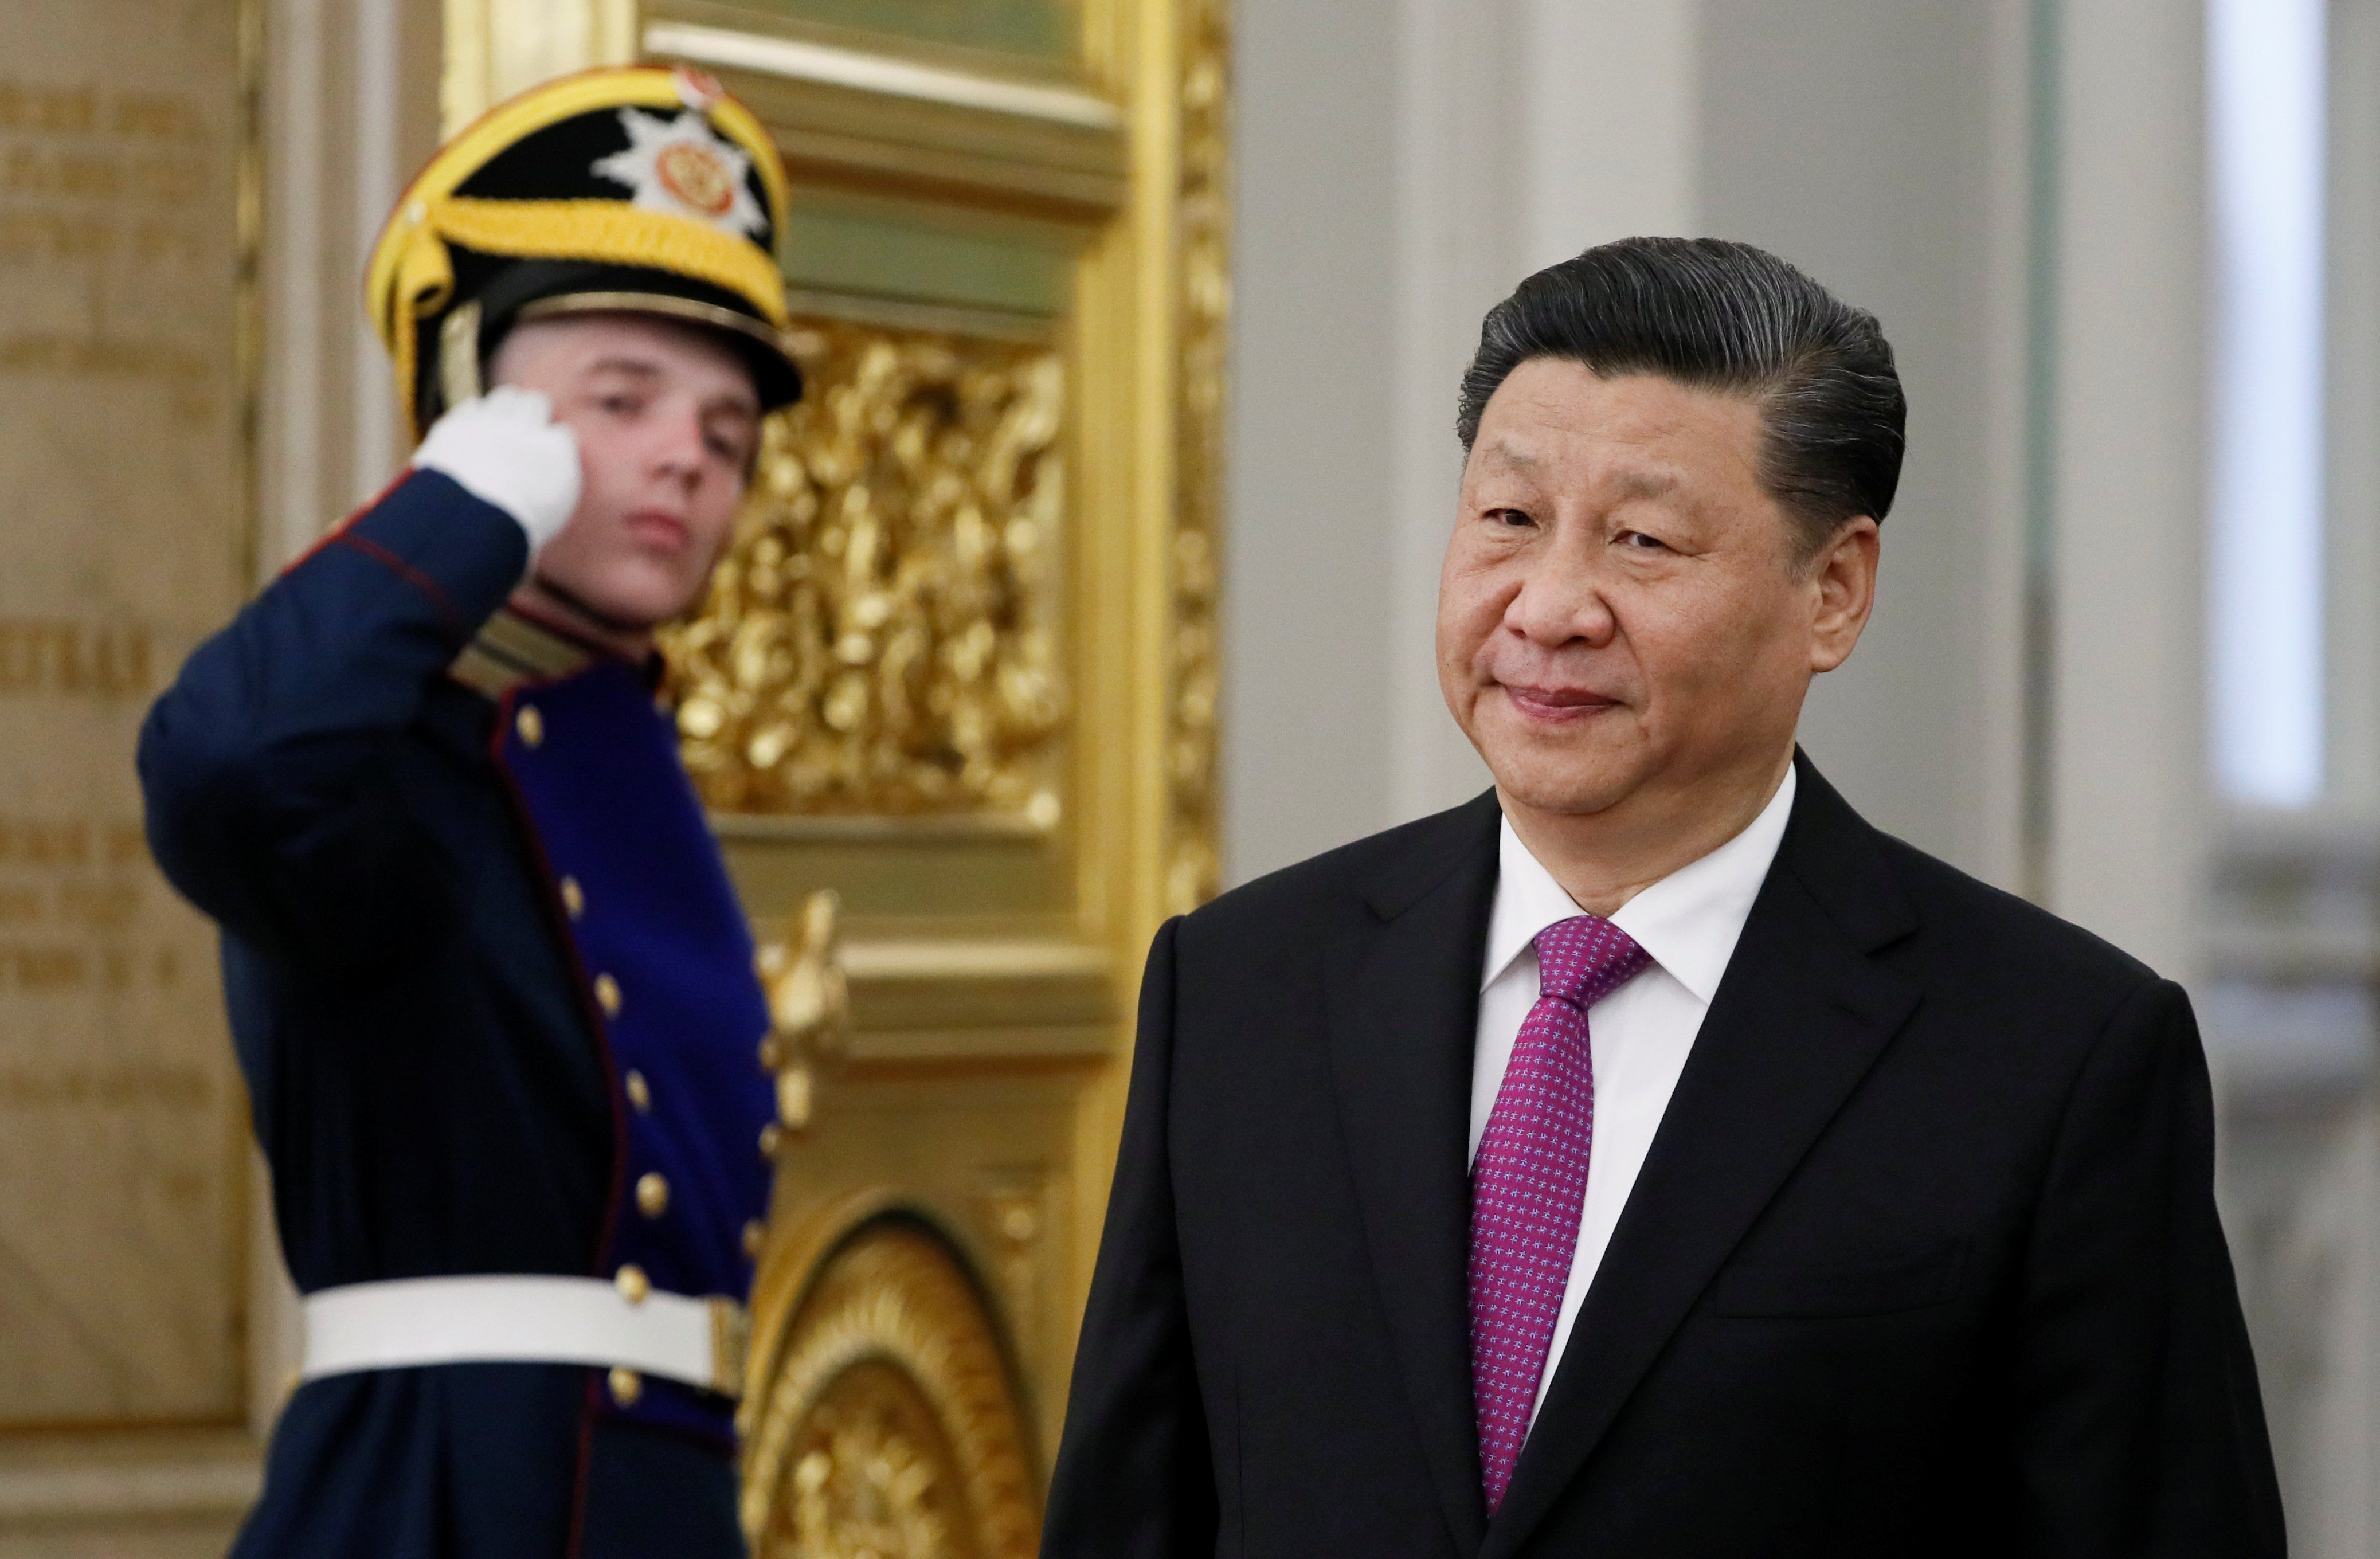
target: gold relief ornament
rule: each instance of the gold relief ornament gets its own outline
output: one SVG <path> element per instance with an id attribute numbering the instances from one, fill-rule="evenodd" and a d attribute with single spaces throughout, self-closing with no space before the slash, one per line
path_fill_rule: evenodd
<path id="1" fill-rule="evenodd" d="M 806 1130 L 813 1115 L 814 1067 L 839 1059 L 845 1050 L 849 1022 L 848 987 L 839 953 L 839 896 L 828 889 L 815 892 L 806 900 L 789 942 L 770 942 L 759 948 L 755 963 L 771 1011 L 771 1030 L 760 1047 L 760 1062 L 776 1074 L 779 1121 L 786 1132 Z"/>
<path id="2" fill-rule="evenodd" d="M 1043 828 L 1055 821 L 1056 746 L 1065 707 L 1053 589 L 1064 503 L 1060 442 L 1065 412 L 1064 374 L 1058 354 L 1040 345 L 806 318 L 790 336 L 809 393 L 767 425 L 751 502 L 699 614 L 667 633 L 684 759 L 708 805 L 725 812 L 885 815 L 1009 814 Z"/>
<path id="3" fill-rule="evenodd" d="M 886 1365 L 865 1363 L 855 1367 L 811 1412 L 801 1434 L 790 1500 L 783 1502 L 791 1551 L 804 1559 L 956 1559 L 979 1553 L 963 1511 L 950 1508 L 958 1481 L 929 1403 L 910 1381 Z"/>
<path id="4" fill-rule="evenodd" d="M 947 1242 L 919 1220 L 896 1215 L 874 1219 L 838 1243 L 811 1275 L 766 1378 L 747 1393 L 742 1519 L 756 1559 L 1029 1559 L 1038 1547 L 1039 1517 L 1014 1387 L 983 1298 Z"/>
<path id="5" fill-rule="evenodd" d="M 1215 894 L 1220 886 L 1219 799 L 1216 786 L 1219 686 L 1220 519 L 1230 308 L 1230 41 L 1227 0 L 1185 0 L 1181 91 L 1182 139 L 1177 206 L 1181 335 L 1178 358 L 1177 502 L 1172 552 L 1172 622 L 1169 660 L 1170 705 L 1165 765 L 1169 806 L 1164 912 L 1184 913 Z"/>

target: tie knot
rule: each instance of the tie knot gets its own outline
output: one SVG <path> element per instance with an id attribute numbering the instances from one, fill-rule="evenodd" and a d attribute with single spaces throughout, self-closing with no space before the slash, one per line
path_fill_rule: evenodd
<path id="1" fill-rule="evenodd" d="M 1540 997 L 1554 997 L 1584 1010 L 1633 977 L 1651 961 L 1649 955 L 1634 940 L 1608 919 L 1584 913 L 1547 927 L 1533 939 L 1539 963 Z"/>

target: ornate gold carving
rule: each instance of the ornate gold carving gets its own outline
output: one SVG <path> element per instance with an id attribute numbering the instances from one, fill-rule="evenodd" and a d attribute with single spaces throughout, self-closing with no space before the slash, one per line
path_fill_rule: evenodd
<path id="1" fill-rule="evenodd" d="M 1228 0 L 1184 0 L 1181 177 L 1178 210 L 1181 264 L 1181 321 L 1177 428 L 1178 492 L 1172 550 L 1172 598 L 1167 772 L 1169 807 L 1166 910 L 1184 912 L 1212 896 L 1219 887 L 1217 765 L 1219 527 L 1229 314 L 1231 306 L 1229 146 L 1230 57 Z"/>
<path id="2" fill-rule="evenodd" d="M 755 1559 L 1028 1559 L 1038 1545 L 1038 1511 L 1013 1383 L 983 1299 L 948 1243 L 918 1220 L 895 1215 L 873 1219 L 835 1247 L 810 1276 L 765 1378 L 747 1394 L 742 1517 Z"/>
<path id="3" fill-rule="evenodd" d="M 1043 1310 L 1040 1274 L 1046 1235 L 1050 1223 L 1051 1178 L 1046 1166 L 1038 1165 L 980 1171 L 975 1199 L 984 1239 L 988 1273 L 1004 1304 L 1004 1312 L 1018 1334 L 1019 1352 L 1029 1367 L 1041 1350 L 1034 1345 L 1042 1331 Z"/>
<path id="4" fill-rule="evenodd" d="M 832 889 L 814 891 L 806 901 L 791 943 L 770 942 L 758 949 L 757 967 L 770 1007 L 772 1029 L 761 1046 L 761 1059 L 776 1075 L 779 1119 L 786 1132 L 808 1128 L 812 1115 L 815 1065 L 838 1059 L 846 1052 L 850 1012 L 847 981 L 840 959 L 838 925 L 839 898 Z"/>
<path id="5" fill-rule="evenodd" d="M 1058 355 L 1039 345 L 809 318 L 795 332 L 808 393 L 768 425 L 751 505 L 698 616 L 668 634 L 667 647 L 680 684 L 678 718 L 685 760 L 707 803 L 717 811 L 829 814 L 1012 814 L 1045 828 L 1056 819 L 1054 745 L 1063 705 L 1050 586 L 1064 502 L 1059 445 L 1064 411 L 1063 373 Z"/>

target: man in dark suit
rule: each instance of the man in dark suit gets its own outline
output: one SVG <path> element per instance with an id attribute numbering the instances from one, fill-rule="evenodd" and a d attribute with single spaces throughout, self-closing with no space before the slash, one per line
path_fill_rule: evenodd
<path id="1" fill-rule="evenodd" d="M 1488 317 L 1457 424 L 1469 455 L 1441 592 L 1438 653 L 1448 703 L 1496 777 L 1491 794 L 1250 884 L 1161 930 L 1148 962 L 1127 1120 L 1047 1520 L 1047 1559 L 1157 1559 L 1196 1554 L 1505 1559 L 1520 1555 L 2279 1555 L 2283 1530 L 2254 1372 L 2213 1196 L 2209 1081 L 2183 993 L 2111 947 L 1872 829 L 1794 749 L 1807 682 L 1849 656 L 1872 608 L 1879 536 L 1902 458 L 1903 398 L 1877 322 L 1758 249 L 1711 241 L 1628 240 L 1532 276 Z"/>

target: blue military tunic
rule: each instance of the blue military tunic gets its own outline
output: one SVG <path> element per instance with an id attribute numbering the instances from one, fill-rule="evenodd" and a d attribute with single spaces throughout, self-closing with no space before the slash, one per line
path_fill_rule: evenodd
<path id="1" fill-rule="evenodd" d="M 192 657 L 149 717 L 139 753 L 153 851 L 171 880 L 222 925 L 226 997 L 288 1263 L 300 1291 L 382 1279 L 473 1274 L 634 1275 L 671 1293 L 744 1298 L 771 1177 L 761 1138 L 775 1108 L 750 938 L 643 670 L 574 645 L 504 608 L 527 559 L 520 527 L 441 474 L 415 472 L 296 565 Z M 601 1371 L 548 1364 L 468 1364 L 370 1372 L 313 1380 L 296 1392 L 274 1432 L 262 1497 L 236 1553 L 353 1555 L 737 1554 L 731 1402 L 665 1380 L 627 1381 L 624 1400 Z"/>

